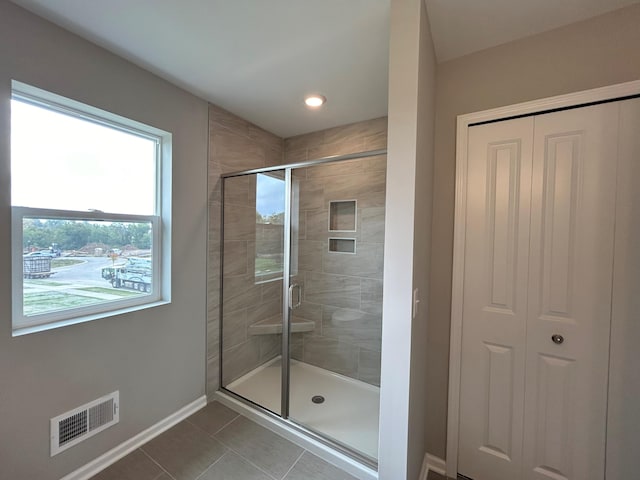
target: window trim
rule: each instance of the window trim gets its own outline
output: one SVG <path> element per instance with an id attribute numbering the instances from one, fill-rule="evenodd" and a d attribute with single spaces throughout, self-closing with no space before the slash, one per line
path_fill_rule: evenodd
<path id="1" fill-rule="evenodd" d="M 171 303 L 171 172 L 171 159 L 172 135 L 167 132 L 61 96 L 13 80 L 11 98 L 60 113 L 155 141 L 156 145 L 154 215 L 119 214 L 97 211 L 56 210 L 11 205 L 12 327 L 12 337 L 116 315 Z M 41 218 L 98 221 L 148 222 L 152 224 L 152 258 L 153 286 L 151 294 L 69 309 L 26 317 L 23 308 L 23 218 Z"/>
<path id="2" fill-rule="evenodd" d="M 18 100 L 31 105 L 84 120 L 99 125 L 142 137 L 150 140 L 159 141 L 169 133 L 126 118 L 56 94 L 13 80 L 12 83 L 11 100 Z"/>

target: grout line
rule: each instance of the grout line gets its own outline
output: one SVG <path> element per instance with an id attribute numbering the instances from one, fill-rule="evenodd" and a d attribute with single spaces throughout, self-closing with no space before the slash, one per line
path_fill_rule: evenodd
<path id="1" fill-rule="evenodd" d="M 228 448 L 222 455 L 204 470 L 201 474 L 197 476 L 195 480 L 198 480 L 215 465 L 223 459 L 229 452 Z"/>
<path id="2" fill-rule="evenodd" d="M 153 480 L 157 480 L 162 477 L 166 475 L 173 479 L 169 473 L 165 471 L 162 471 L 158 476 L 153 479 Z"/>
<path id="3" fill-rule="evenodd" d="M 138 449 L 145 455 L 154 463 L 165 473 L 171 478 L 171 479 L 176 480 L 166 469 L 162 467 L 162 465 L 157 462 L 151 455 L 144 450 L 143 449 L 144 445 Z M 160 474 L 156 479 L 160 477 L 163 474 Z"/>
<path id="4" fill-rule="evenodd" d="M 236 416 L 217 430 L 212 434 L 207 431 L 203 428 L 197 424 L 188 419 L 190 418 L 190 417 L 186 419 L 185 420 L 192 425 L 212 438 L 218 433 L 225 428 L 235 421 L 237 418 L 241 416 L 240 414 L 236 414 Z"/>
<path id="5" fill-rule="evenodd" d="M 243 461 L 247 463 L 274 480 L 279 480 L 272 474 L 268 472 L 258 465 L 252 461 L 241 454 L 241 453 L 220 440 L 218 440 L 221 444 L 227 448 L 231 452 L 237 455 Z"/>
<path id="6" fill-rule="evenodd" d="M 282 478 L 282 480 L 284 480 L 289 474 L 307 451 L 306 449 L 303 449 L 302 453 L 300 454 L 296 460 Z"/>
<path id="7" fill-rule="evenodd" d="M 202 431 L 207 435 L 214 440 L 218 442 L 227 449 L 227 452 L 222 456 L 226 455 L 226 453 L 231 452 L 237 455 L 244 461 L 260 471 L 269 477 L 275 480 L 279 480 L 271 474 L 244 456 L 238 451 L 233 448 L 228 444 L 220 439 L 216 435 L 224 429 L 232 424 L 236 420 L 241 417 L 246 419 L 243 415 L 237 414 L 236 417 L 227 423 L 213 434 L 205 431 L 196 425 L 192 423 L 195 427 Z M 218 462 L 221 459 L 218 459 L 214 464 Z M 212 465 L 206 469 L 211 468 Z"/>
<path id="8" fill-rule="evenodd" d="M 216 430 L 212 436 L 214 436 L 216 435 L 224 429 L 231 425 L 234 422 L 239 418 L 242 416 L 240 414 L 236 414 L 236 417 L 235 417 L 231 420 L 225 424 L 217 430 Z"/>

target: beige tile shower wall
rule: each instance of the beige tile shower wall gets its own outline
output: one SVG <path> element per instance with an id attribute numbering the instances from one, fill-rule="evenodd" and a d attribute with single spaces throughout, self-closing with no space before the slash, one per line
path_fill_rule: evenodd
<path id="1" fill-rule="evenodd" d="M 303 304 L 295 313 L 296 318 L 314 321 L 314 332 L 294 334 L 292 340 L 292 356 L 296 359 L 379 386 L 383 282 L 384 214 L 386 179 L 386 155 L 311 167 L 295 171 L 294 182 L 299 185 L 298 271 L 297 280 L 304 284 Z M 285 139 L 285 163 L 291 163 L 324 157 L 386 148 L 387 118 L 382 118 Z M 357 199 L 357 221 L 356 232 L 329 232 L 329 201 Z M 328 237 L 356 238 L 356 254 L 328 252 Z"/>
<path id="2" fill-rule="evenodd" d="M 282 279 L 263 281 L 255 276 L 256 241 L 260 235 L 264 236 L 265 225 L 256 225 L 256 177 L 252 175 L 229 178 L 225 183 L 224 194 L 224 230 L 223 319 L 222 337 L 223 353 L 223 385 L 226 385 L 251 370 L 277 356 L 281 350 L 281 335 L 272 334 L 262 335 L 251 335 L 249 329 L 251 325 L 270 318 L 282 316 Z M 282 235 L 276 236 L 273 247 L 276 251 L 282 252 Z M 276 229 L 276 234 L 284 230 L 282 226 L 268 225 Z"/>
<path id="3" fill-rule="evenodd" d="M 363 152 L 380 149 L 386 149 L 387 143 L 387 116 L 375 119 L 356 123 L 288 138 L 284 140 L 284 160 L 287 164 L 329 156 Z"/>
<path id="4" fill-rule="evenodd" d="M 249 336 L 246 326 L 280 312 L 281 282 L 255 284 L 254 271 L 254 259 L 256 232 L 255 213 L 255 179 L 246 176 L 232 179 L 225 192 L 227 212 L 225 230 L 225 302 L 224 337 L 225 381 L 230 381 L 278 354 L 280 342 L 279 335 Z M 219 326 L 221 222 L 221 174 L 237 171 L 281 164 L 283 160 L 283 143 L 282 139 L 214 105 L 209 105 L 209 229 L 207 317 L 207 392 L 209 396 L 219 388 L 220 359 L 219 354 Z"/>

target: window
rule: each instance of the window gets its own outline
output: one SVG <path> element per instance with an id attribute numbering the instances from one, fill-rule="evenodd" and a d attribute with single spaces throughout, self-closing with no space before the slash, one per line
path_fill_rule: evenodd
<path id="1" fill-rule="evenodd" d="M 11 116 L 11 167 L 13 330 L 15 335 L 92 319 L 167 302 L 169 295 L 168 268 L 164 268 L 169 248 L 170 233 L 165 226 L 169 225 L 170 195 L 162 195 L 170 183 L 170 152 L 171 134 L 14 81 L 12 85 Z"/>
<path id="2" fill-rule="evenodd" d="M 255 274 L 256 282 L 262 282 L 282 278 L 284 249 L 285 183 L 282 170 L 265 174 L 256 174 L 256 223 L 255 246 Z"/>

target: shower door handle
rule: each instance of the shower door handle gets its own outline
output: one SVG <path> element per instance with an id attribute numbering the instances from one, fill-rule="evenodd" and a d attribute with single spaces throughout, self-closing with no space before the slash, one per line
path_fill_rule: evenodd
<path id="1" fill-rule="evenodd" d="M 301 304 L 302 288 L 300 284 L 293 284 L 289 287 L 288 298 L 288 304 L 290 309 L 294 309 L 299 308 Z M 297 292 L 296 303 L 293 303 L 294 288 Z"/>

